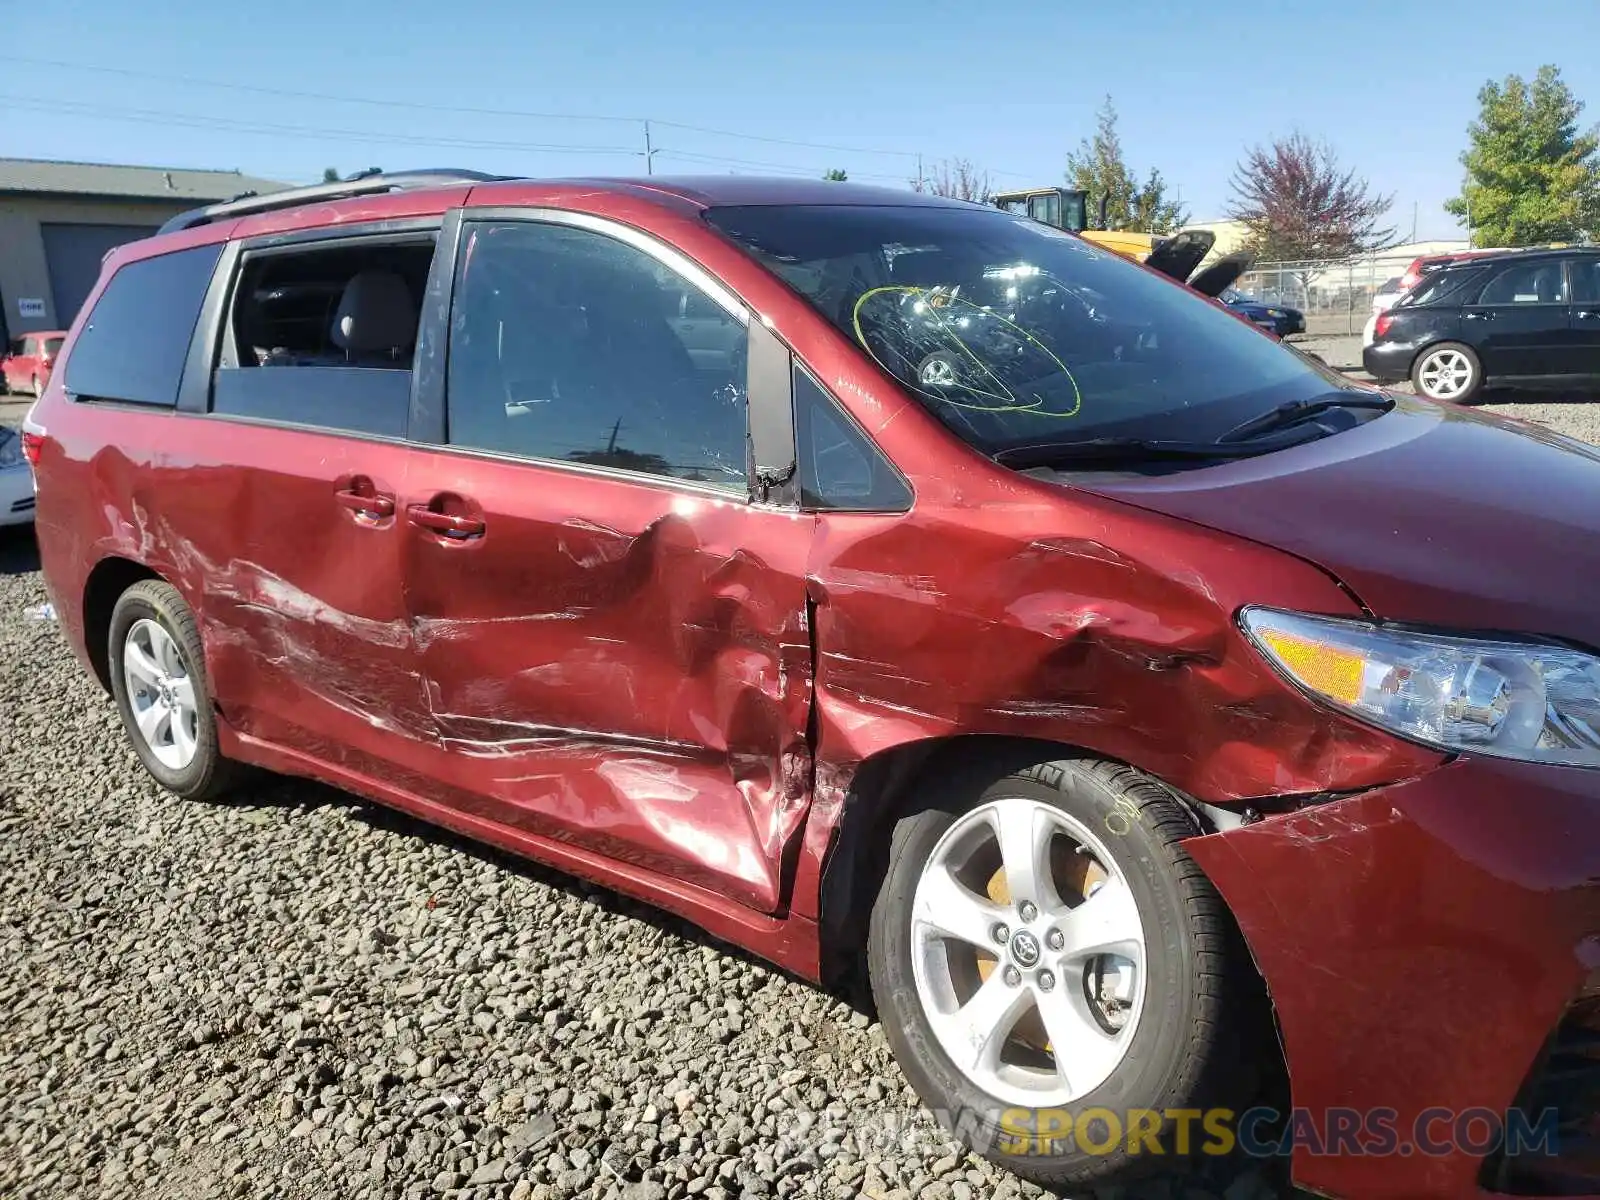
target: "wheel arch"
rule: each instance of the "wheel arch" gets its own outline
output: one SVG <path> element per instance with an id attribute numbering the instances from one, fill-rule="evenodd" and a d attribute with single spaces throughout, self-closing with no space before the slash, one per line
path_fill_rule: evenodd
<path id="1" fill-rule="evenodd" d="M 852 776 L 820 878 L 818 903 L 818 931 L 823 982 L 834 987 L 848 982 L 864 948 L 871 905 L 887 866 L 889 836 L 896 821 L 916 809 L 917 783 L 944 776 L 958 767 L 977 762 L 1008 771 L 1055 759 L 1085 757 L 1116 761 L 1088 748 L 1054 740 L 989 734 L 962 734 L 897 744 L 862 760 Z M 1190 797 L 1157 779 L 1194 816 L 1202 829 L 1209 830 L 1212 823 Z"/>
<path id="2" fill-rule="evenodd" d="M 95 676 L 108 694 L 112 692 L 110 676 L 107 639 L 113 611 L 119 598 L 132 585 L 143 580 L 165 578 L 146 564 L 120 556 L 109 556 L 96 563 L 85 581 L 82 604 L 84 647 Z"/>

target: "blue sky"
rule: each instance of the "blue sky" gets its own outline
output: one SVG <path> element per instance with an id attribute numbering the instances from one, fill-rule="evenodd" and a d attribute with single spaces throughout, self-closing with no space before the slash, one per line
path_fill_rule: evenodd
<path id="1" fill-rule="evenodd" d="M 769 5 L 723 0 L 518 4 L 503 0 L 348 5 L 333 0 L 202 6 L 168 0 L 64 2 L 49 15 L 61 35 L 10 44 L 0 78 L 0 110 L 8 114 L 0 154 L 232 169 L 292 182 L 320 178 L 322 167 L 468 166 L 511 174 L 641 173 L 644 117 L 651 118 L 658 173 L 848 170 L 856 180 L 897 183 L 942 157 L 964 156 L 990 171 L 997 187 L 1059 182 L 1065 153 L 1093 129 L 1095 109 L 1109 91 L 1119 109 L 1124 150 L 1135 169 L 1159 166 L 1198 220 L 1222 215 L 1231 171 L 1246 146 L 1297 127 L 1328 140 L 1379 189 L 1396 194 L 1392 221 L 1408 236 L 1415 208 L 1419 236 L 1452 236 L 1456 225 L 1440 205 L 1460 184 L 1458 158 L 1483 80 L 1554 62 L 1600 122 L 1600 3 L 1595 0 L 1343 0 L 1313 5 L 1060 0 L 1050 5 L 894 0 Z"/>

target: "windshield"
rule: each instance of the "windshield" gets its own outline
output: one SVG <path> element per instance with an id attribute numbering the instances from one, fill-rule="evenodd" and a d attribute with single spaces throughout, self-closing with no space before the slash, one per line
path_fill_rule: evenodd
<path id="1" fill-rule="evenodd" d="M 1244 419 L 1283 402 L 1323 395 L 1349 381 L 1284 348 L 1215 304 L 1072 235 L 996 210 L 951 207 L 765 206 L 712 208 L 706 218 L 790 284 L 960 436 L 987 452 L 1034 443 L 1106 436 L 1211 440 Z"/>

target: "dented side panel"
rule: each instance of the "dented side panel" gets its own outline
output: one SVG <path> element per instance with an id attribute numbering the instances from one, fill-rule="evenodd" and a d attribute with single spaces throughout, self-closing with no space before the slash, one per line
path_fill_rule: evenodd
<path id="1" fill-rule="evenodd" d="M 1315 611 L 1360 612 L 1330 580 L 1304 563 L 1172 522 L 1166 527 L 1091 497 L 1074 504 L 1042 503 L 975 512 L 926 501 L 909 517 L 825 516 L 810 568 L 818 603 L 820 759 L 836 770 L 908 741 L 960 734 L 1004 735 L 1058 741 L 1134 764 L 1208 802 L 1225 803 L 1263 795 L 1341 790 L 1388 782 L 1440 761 L 1438 757 L 1308 703 L 1242 641 L 1233 617 L 1243 603 L 1273 603 Z"/>
<path id="2" fill-rule="evenodd" d="M 722 496 L 539 465 L 419 450 L 414 469 L 414 502 L 456 494 L 482 509 L 486 535 L 458 541 L 416 527 L 407 530 L 405 590 L 433 719 L 446 751 L 449 783 L 471 794 L 479 815 L 719 891 L 767 913 L 779 908 L 784 856 L 804 815 L 810 772 L 805 736 L 810 684 L 810 649 L 804 622 L 804 563 L 814 519 Z"/>

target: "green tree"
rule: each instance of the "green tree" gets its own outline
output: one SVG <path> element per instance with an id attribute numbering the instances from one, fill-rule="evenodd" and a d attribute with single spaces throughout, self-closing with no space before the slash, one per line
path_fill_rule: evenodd
<path id="1" fill-rule="evenodd" d="M 1479 92 L 1480 114 L 1469 127 L 1469 146 L 1460 158 L 1467 171 L 1462 193 L 1446 202 L 1445 210 L 1465 220 L 1474 243 L 1489 246 L 1517 246 L 1600 235 L 1600 139 L 1594 129 L 1580 131 L 1579 118 L 1583 108 L 1553 65 L 1544 65 L 1530 84 L 1514 73 L 1501 82 L 1488 81 Z"/>
<path id="2" fill-rule="evenodd" d="M 847 181 L 848 176 L 845 169 L 833 168 L 826 171 L 823 177 L 824 181 L 843 182 Z"/>
<path id="3" fill-rule="evenodd" d="M 1117 126 L 1117 113 L 1109 94 L 1097 114 L 1097 129 L 1093 138 L 1085 138 L 1076 151 L 1067 154 L 1067 185 L 1087 192 L 1090 213 L 1097 213 L 1103 198 L 1106 205 L 1106 227 L 1111 230 L 1168 233 L 1178 230 L 1187 220 L 1187 214 L 1180 201 L 1168 196 L 1168 186 L 1160 171 L 1152 168 L 1141 184 L 1124 158 Z"/>
<path id="4" fill-rule="evenodd" d="M 322 179 L 322 183 L 332 183 L 340 181 L 341 177 L 337 169 L 333 167 L 325 167 Z"/>

